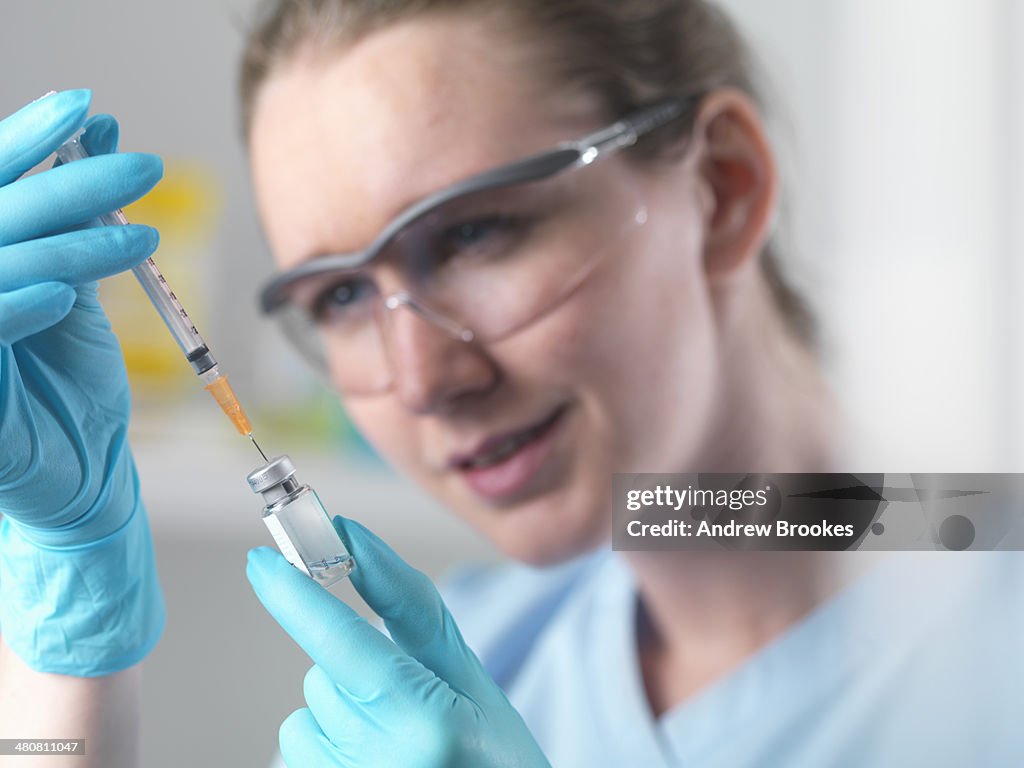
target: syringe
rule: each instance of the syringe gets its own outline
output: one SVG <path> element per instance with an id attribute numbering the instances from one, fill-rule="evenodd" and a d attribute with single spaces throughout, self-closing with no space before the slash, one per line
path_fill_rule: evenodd
<path id="1" fill-rule="evenodd" d="M 210 393 L 241 435 L 248 437 L 266 462 L 267 458 L 255 440 L 251 423 L 231 387 L 226 376 L 220 372 L 218 363 L 154 261 L 151 257 L 132 269 L 135 275 L 206 389 Z M 81 129 L 57 150 L 56 155 L 62 164 L 86 158 L 90 156 L 80 140 L 85 129 Z M 125 225 L 129 223 L 122 211 L 118 209 L 99 218 L 103 225 Z"/>

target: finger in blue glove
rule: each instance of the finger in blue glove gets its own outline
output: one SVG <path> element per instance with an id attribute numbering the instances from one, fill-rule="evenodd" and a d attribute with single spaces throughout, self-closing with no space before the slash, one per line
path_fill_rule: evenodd
<path id="1" fill-rule="evenodd" d="M 29 104 L 0 122 L 0 187 L 8 185 L 29 170 L 40 164 L 84 124 L 91 100 L 91 91 L 84 89 L 77 89 L 48 95 Z"/>
<path id="2" fill-rule="evenodd" d="M 73 288 L 66 284 L 55 282 L 36 283 L 0 294 L 0 346 L 9 345 L 42 331 L 56 324 L 69 313 L 76 299 L 76 294 Z"/>

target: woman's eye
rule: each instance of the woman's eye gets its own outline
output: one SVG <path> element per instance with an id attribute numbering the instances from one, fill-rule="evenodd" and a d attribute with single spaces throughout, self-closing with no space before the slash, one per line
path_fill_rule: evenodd
<path id="1" fill-rule="evenodd" d="M 496 215 L 459 223 L 450 227 L 444 231 L 442 239 L 445 253 L 451 257 L 464 252 L 486 251 L 509 243 L 511 238 L 519 232 L 522 227 L 522 222 L 514 217 Z"/>
<path id="2" fill-rule="evenodd" d="M 318 294 L 312 305 L 312 312 L 314 319 L 321 321 L 330 320 L 334 318 L 350 316 L 369 303 L 367 300 L 373 295 L 373 287 L 366 279 L 344 279 L 335 283 Z"/>

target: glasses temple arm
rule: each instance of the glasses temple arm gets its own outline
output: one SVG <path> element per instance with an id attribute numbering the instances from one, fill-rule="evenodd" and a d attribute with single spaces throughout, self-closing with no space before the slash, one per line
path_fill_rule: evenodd
<path id="1" fill-rule="evenodd" d="M 682 116 L 693 103 L 704 94 L 698 94 L 684 99 L 670 101 L 640 110 L 606 128 L 584 137 L 572 144 L 580 151 L 580 163 L 588 164 L 604 153 L 634 145 L 642 136 L 668 124 Z"/>

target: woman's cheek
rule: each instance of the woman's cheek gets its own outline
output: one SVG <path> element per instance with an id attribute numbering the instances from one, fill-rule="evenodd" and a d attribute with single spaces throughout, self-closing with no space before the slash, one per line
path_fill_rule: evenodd
<path id="1" fill-rule="evenodd" d="M 551 332 L 561 335 L 548 360 L 548 370 L 560 370 L 588 407 L 595 436 L 606 445 L 605 462 L 614 471 L 678 471 L 691 464 L 713 409 L 716 366 L 713 321 L 698 260 L 677 242 L 674 248 L 663 242 L 649 243 L 651 250 L 640 249 L 593 275 L 591 280 L 574 298 L 559 324 L 551 324 Z"/>
<path id="2" fill-rule="evenodd" d="M 353 399 L 345 402 L 346 411 L 353 424 L 381 457 L 389 464 L 403 472 L 420 478 L 425 476 L 425 471 L 419 458 L 419 439 L 416 433 L 414 418 L 398 406 L 391 394 L 364 400 Z"/>

